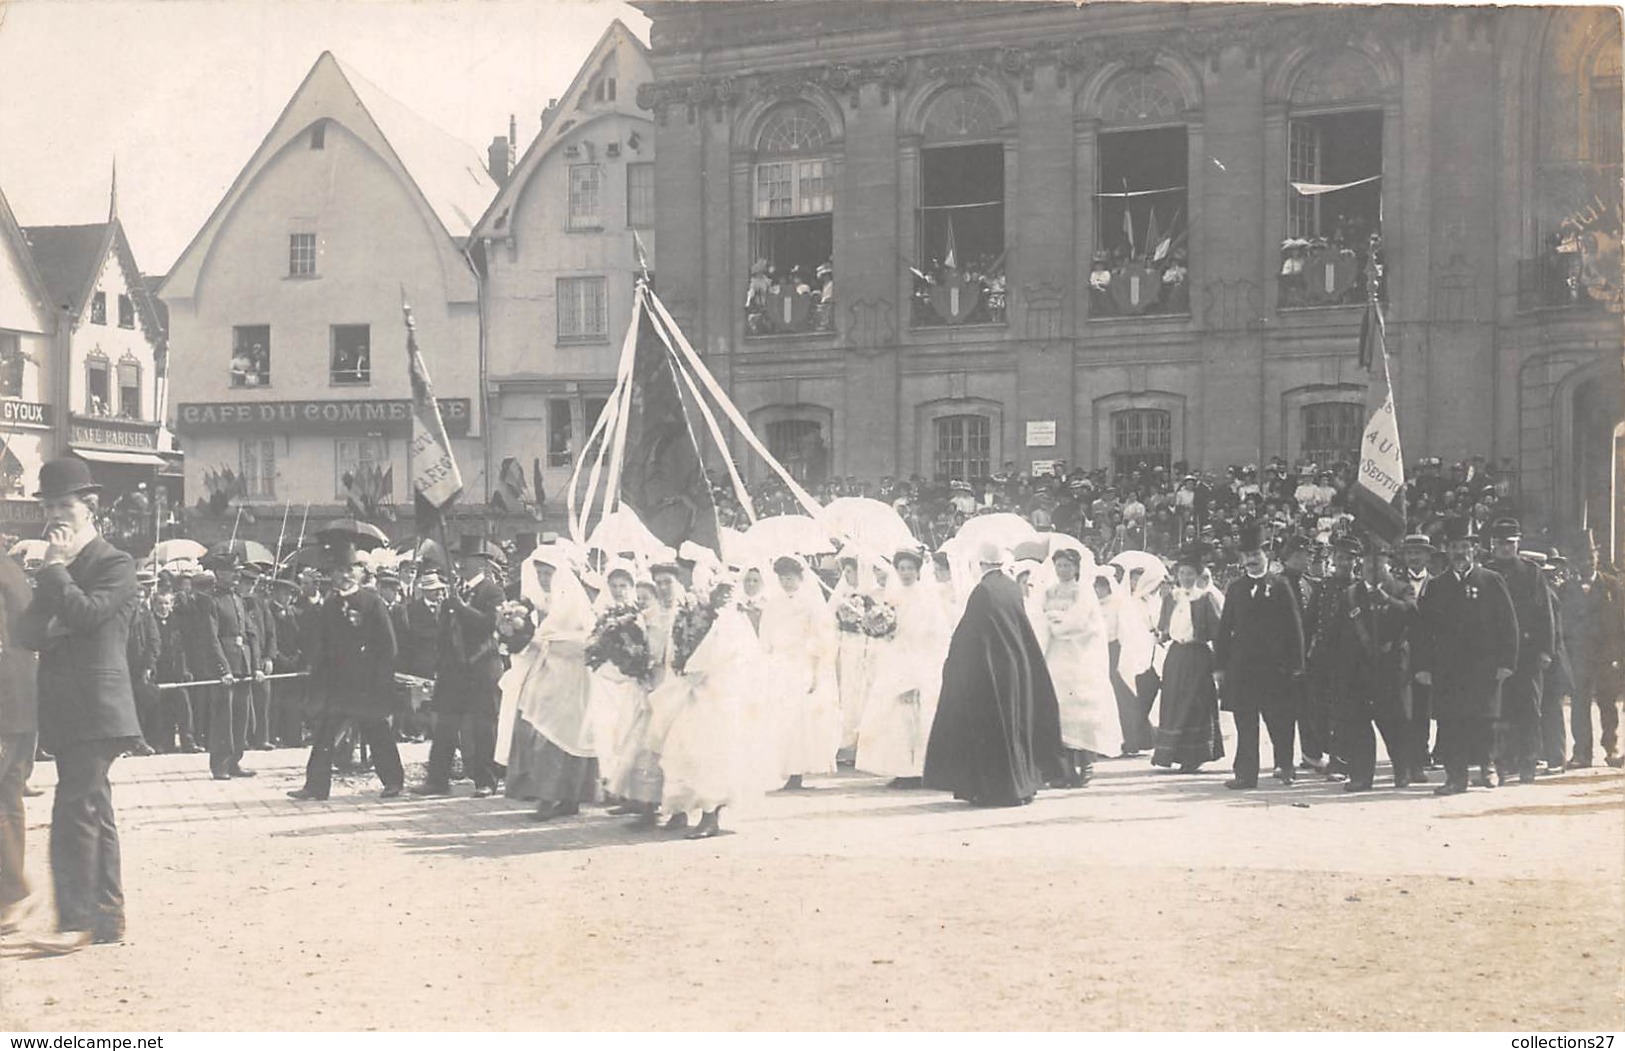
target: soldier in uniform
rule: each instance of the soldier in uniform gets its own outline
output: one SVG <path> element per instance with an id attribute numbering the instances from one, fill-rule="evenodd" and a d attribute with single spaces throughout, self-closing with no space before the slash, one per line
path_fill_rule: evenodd
<path id="1" fill-rule="evenodd" d="M 1242 790 L 1256 788 L 1259 768 L 1259 721 L 1261 716 L 1269 731 L 1274 753 L 1276 778 L 1290 785 L 1294 779 L 1294 747 L 1295 703 L 1304 666 L 1303 628 L 1295 594 L 1282 576 L 1269 573 L 1260 526 L 1253 524 L 1242 529 L 1239 545 L 1245 573 L 1228 587 L 1214 646 L 1217 678 L 1224 709 L 1233 712 L 1237 729 L 1237 751 L 1233 779 L 1225 787 Z"/>
<path id="2" fill-rule="evenodd" d="M 1475 565 L 1477 535 L 1471 518 L 1451 519 L 1447 541 L 1448 571 L 1428 581 L 1418 606 L 1414 660 L 1416 682 L 1430 688 L 1434 717 L 1439 724 L 1438 740 L 1446 771 L 1446 783 L 1434 791 L 1440 796 L 1467 792 L 1469 766 L 1478 764 L 1483 774 L 1476 784 L 1492 788 L 1489 766 L 1494 722 L 1500 714 L 1502 685 L 1518 664 L 1519 634 L 1516 614 L 1504 580 L 1495 572 Z"/>
<path id="3" fill-rule="evenodd" d="M 1500 518 L 1490 525 L 1493 552 L 1488 567 L 1503 578 L 1513 603 L 1519 633 L 1518 660 L 1512 676 L 1502 685 L 1500 718 L 1496 727 L 1494 756 L 1500 784 L 1506 784 L 1515 773 L 1521 784 L 1535 781 L 1537 761 L 1542 758 L 1541 723 L 1542 688 L 1545 671 L 1554 658 L 1555 646 L 1550 592 L 1537 565 L 1520 556 L 1521 528 L 1516 519 Z"/>
<path id="4" fill-rule="evenodd" d="M 213 632 L 214 644 L 206 662 L 193 663 L 194 670 L 225 681 L 209 689 L 209 749 L 211 773 L 216 780 L 255 776 L 240 765 L 246 749 L 252 686 L 255 676 L 253 625 L 247 606 L 236 590 L 239 565 L 236 555 L 223 550 L 209 553 L 201 564 L 215 575 L 213 592 L 199 594 L 196 601 Z"/>
<path id="5" fill-rule="evenodd" d="M 1416 600 L 1410 586 L 1392 575 L 1389 552 L 1373 551 L 1367 554 L 1360 579 L 1347 587 L 1339 647 L 1345 654 L 1348 686 L 1342 693 L 1342 732 L 1339 737 L 1346 747 L 1349 780 L 1345 786 L 1346 791 L 1365 791 L 1372 788 L 1375 762 L 1375 725 L 1391 758 L 1395 788 L 1408 787 L 1414 765 L 1408 719 L 1411 713 L 1409 636 L 1417 613 Z"/>
<path id="6" fill-rule="evenodd" d="M 1564 587 L 1562 600 L 1570 630 L 1570 661 L 1574 679 L 1571 710 L 1572 754 L 1568 765 L 1572 768 L 1590 767 L 1594 763 L 1592 713 L 1593 705 L 1599 710 L 1606 763 L 1614 768 L 1623 765 L 1618 746 L 1619 700 L 1622 666 L 1625 662 L 1625 601 L 1619 581 L 1599 571 L 1597 550 L 1588 543 L 1578 558 L 1577 571 Z"/>

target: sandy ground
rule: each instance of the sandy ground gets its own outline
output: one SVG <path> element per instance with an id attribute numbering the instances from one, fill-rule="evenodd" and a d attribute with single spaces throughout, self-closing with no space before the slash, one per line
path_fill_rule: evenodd
<path id="1" fill-rule="evenodd" d="M 256 780 L 213 783 L 200 756 L 125 760 L 115 768 L 131 929 L 127 942 L 57 959 L 0 954 L 0 1028 L 36 1030 L 399 1029 L 1363 1029 L 1622 1030 L 1625 1022 L 1625 778 L 1604 768 L 1443 800 L 1421 787 L 1351 795 L 1318 781 L 1237 794 L 1222 790 L 1223 771 L 1189 778 L 1152 771 L 1143 759 L 1105 762 L 1090 789 L 1044 794 L 1028 809 L 985 812 L 855 775 L 818 780 L 810 792 L 769 797 L 752 815 L 730 817 L 731 835 L 700 843 L 635 831 L 598 810 L 554 825 L 535 825 L 516 802 L 466 799 L 378 801 L 375 781 L 339 783 L 329 804 L 292 804 L 302 753 L 259 754 Z M 41 883 L 49 796 L 31 801 L 31 865 Z"/>

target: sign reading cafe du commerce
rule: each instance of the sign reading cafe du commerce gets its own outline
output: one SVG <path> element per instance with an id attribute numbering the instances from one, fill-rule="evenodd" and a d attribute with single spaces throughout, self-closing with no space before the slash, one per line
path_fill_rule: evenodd
<path id="1" fill-rule="evenodd" d="M 199 433 L 214 431 L 345 431 L 357 427 L 376 429 L 409 428 L 411 419 L 411 402 L 407 399 L 382 399 L 211 403 L 181 403 L 177 411 L 177 429 L 182 432 Z M 469 433 L 472 410 L 471 400 L 464 398 L 437 399 L 448 436 L 465 437 Z"/>

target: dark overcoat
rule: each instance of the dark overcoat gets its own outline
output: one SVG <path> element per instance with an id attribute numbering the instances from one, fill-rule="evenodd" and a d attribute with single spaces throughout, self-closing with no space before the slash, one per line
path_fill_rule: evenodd
<path id="1" fill-rule="evenodd" d="M 394 666 L 397 655 L 396 641 L 387 606 L 374 591 L 360 589 L 348 595 L 331 594 L 316 614 L 315 629 L 307 637 L 307 656 L 311 670 L 309 704 L 314 714 L 360 719 L 387 718 L 400 708 L 394 677 Z"/>
<path id="2" fill-rule="evenodd" d="M 42 747 L 53 752 L 69 744 L 140 736 L 127 653 L 129 628 L 139 596 L 133 559 L 99 536 L 92 539 L 69 565 L 46 565 L 38 571 L 33 599 L 21 621 L 20 644 L 39 653 L 38 684 L 40 736 Z"/>
<path id="3" fill-rule="evenodd" d="M 499 706 L 498 682 L 503 670 L 496 637 L 497 610 L 504 600 L 504 590 L 487 576 L 465 594 L 449 593 L 441 609 L 438 642 L 438 663 L 433 707 L 438 714 L 451 716 L 472 715 L 496 719 Z"/>
<path id="4" fill-rule="evenodd" d="M 1297 690 L 1296 680 L 1304 668 L 1304 636 L 1296 593 L 1281 575 L 1267 574 L 1257 579 L 1243 575 L 1228 587 L 1214 646 L 1216 667 L 1225 674 L 1221 697 L 1223 709 L 1240 714 L 1264 712 L 1294 713 Z"/>
<path id="5" fill-rule="evenodd" d="M 1516 668 L 1519 655 L 1519 632 L 1515 610 L 1502 577 L 1490 570 L 1477 566 L 1461 576 L 1451 570 L 1428 580 L 1422 595 L 1415 629 L 1414 670 L 1431 674 L 1430 694 L 1433 714 L 1436 719 L 1498 718 L 1500 714 L 1500 692 L 1495 670 Z"/>
<path id="6" fill-rule="evenodd" d="M 38 730 L 37 691 L 38 656 L 19 642 L 22 618 L 33 598 L 33 593 L 22 568 L 11 558 L 0 554 L 0 734 L 30 734 Z"/>

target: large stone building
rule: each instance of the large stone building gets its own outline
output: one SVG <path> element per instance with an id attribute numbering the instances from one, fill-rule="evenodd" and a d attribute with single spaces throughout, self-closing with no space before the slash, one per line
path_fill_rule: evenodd
<path id="1" fill-rule="evenodd" d="M 638 96 L 656 122 L 660 293 L 773 450 L 802 474 L 962 476 L 1065 463 L 1118 469 L 1146 462 L 1214 469 L 1276 457 L 1321 461 L 1353 456 L 1367 380 L 1356 353 L 1375 234 L 1406 456 L 1506 462 L 1534 519 L 1563 527 L 1603 515 L 1621 409 L 1619 15 L 1601 8 L 1341 9 L 1203 5 L 649 3 L 654 80 Z"/>
<path id="2" fill-rule="evenodd" d="M 503 460 L 514 458 L 528 487 L 539 468 L 547 496 L 563 494 L 573 463 L 611 391 L 630 312 L 640 240 L 647 266 L 654 268 L 655 128 L 649 115 L 637 108 L 637 91 L 651 78 L 646 48 L 621 22 L 615 21 L 598 41 L 567 90 L 549 109 L 544 125 L 475 229 L 484 262 L 486 364 L 490 417 L 487 470 L 494 479 Z M 557 511 L 564 501 L 552 498 L 550 508 Z"/>
<path id="3" fill-rule="evenodd" d="M 410 394 L 402 294 L 413 308 L 419 341 L 473 505 L 483 504 L 480 317 L 478 275 L 469 253 L 471 229 L 498 189 L 478 152 L 424 121 L 338 60 L 324 52 L 159 289 L 170 311 L 176 429 L 185 445 L 188 500 L 218 496 L 260 511 L 258 535 L 275 534 L 284 507 L 300 522 L 308 504 L 311 528 L 354 505 L 367 512 L 410 511 L 408 448 Z"/>

